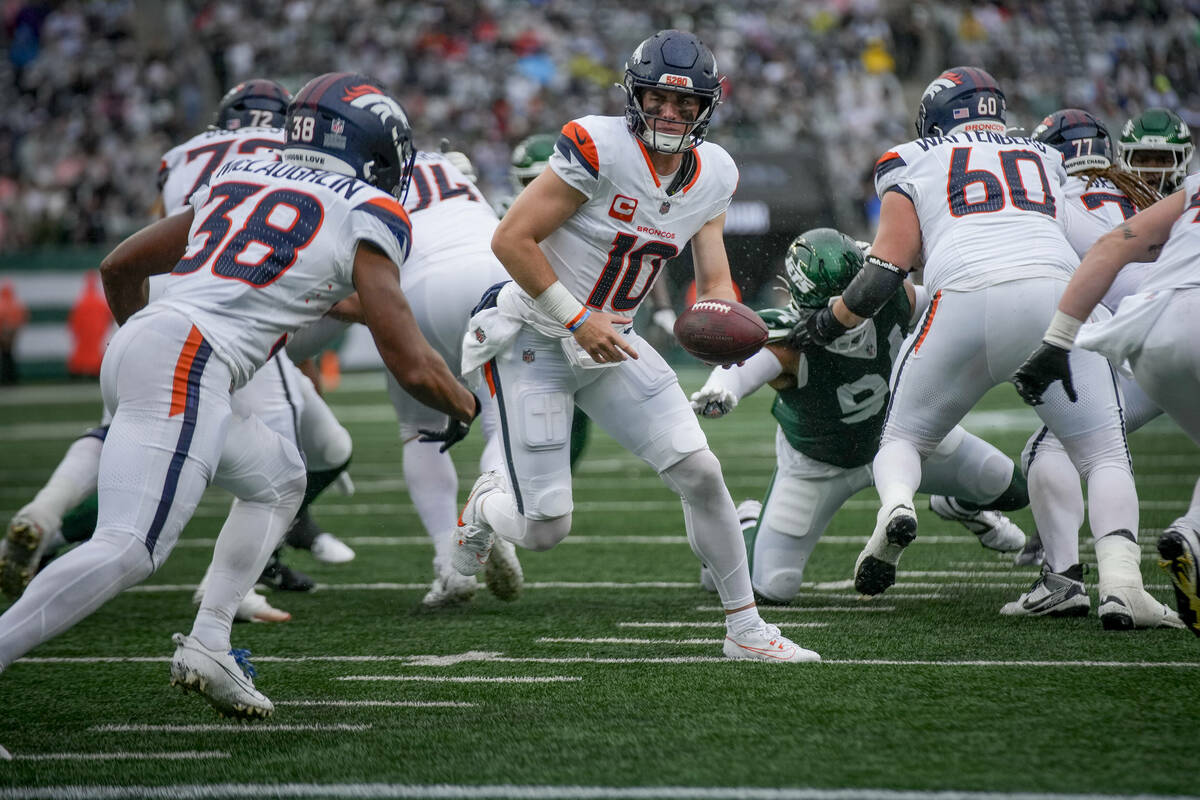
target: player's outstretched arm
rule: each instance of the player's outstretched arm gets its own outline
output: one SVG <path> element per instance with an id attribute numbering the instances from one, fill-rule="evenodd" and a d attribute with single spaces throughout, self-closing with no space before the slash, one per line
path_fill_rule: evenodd
<path id="1" fill-rule="evenodd" d="M 440 355 L 429 345 L 420 330 L 400 286 L 397 266 L 381 251 L 363 240 L 358 246 L 354 266 L 354 281 L 362 306 L 364 318 L 384 362 L 403 388 L 423 403 L 446 413 L 456 420 L 469 424 L 476 414 L 478 403 L 473 394 L 463 386 L 451 372 Z"/>
<path id="2" fill-rule="evenodd" d="M 146 279 L 151 275 L 169 272 L 186 253 L 189 232 L 194 213 L 190 210 L 184 213 L 164 218 L 144 228 L 126 239 L 104 258 L 99 267 L 107 301 L 117 323 L 121 324 L 147 304 Z"/>
<path id="3" fill-rule="evenodd" d="M 743 398 L 755 392 L 763 385 L 776 380 L 782 374 L 789 371 L 782 361 L 795 361 L 796 353 L 787 353 L 784 347 L 768 345 L 741 364 L 731 367 L 718 367 L 714 369 L 701 389 L 690 396 L 690 402 L 696 414 L 708 418 L 718 418 L 731 412 Z"/>
<path id="4" fill-rule="evenodd" d="M 550 169 L 546 169 L 520 193 L 497 227 L 492 240 L 492 250 L 515 281 L 532 298 L 541 310 L 567 327 L 590 356 L 598 362 L 622 361 L 627 357 L 637 358 L 637 353 L 613 328 L 613 324 L 629 324 L 631 319 L 596 310 L 590 311 L 562 285 L 538 244 L 566 221 L 588 198 L 569 185 Z"/>
<path id="5" fill-rule="evenodd" d="M 726 214 L 722 214 L 705 223 L 693 236 L 691 240 L 697 293 L 697 300 L 714 299 L 736 301 L 727 253 L 724 245 L 723 234 Z"/>

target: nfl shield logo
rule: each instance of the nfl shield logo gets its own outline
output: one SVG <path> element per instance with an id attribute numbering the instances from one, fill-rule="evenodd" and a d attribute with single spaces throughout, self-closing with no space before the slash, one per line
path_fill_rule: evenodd
<path id="1" fill-rule="evenodd" d="M 532 349 L 525 349 L 522 354 L 522 358 L 525 363 L 533 363 L 535 360 L 535 351 Z"/>
<path id="2" fill-rule="evenodd" d="M 345 120 L 340 118 L 335 118 L 331 123 L 331 132 L 337 134 L 344 134 Z"/>
<path id="3" fill-rule="evenodd" d="M 484 331 L 481 327 L 477 327 L 473 332 L 477 342 L 482 343 L 486 341 L 486 335 Z"/>
<path id="4" fill-rule="evenodd" d="M 660 206 L 660 214 L 665 214 L 669 212 L 671 205 L 669 201 L 664 201 Z"/>

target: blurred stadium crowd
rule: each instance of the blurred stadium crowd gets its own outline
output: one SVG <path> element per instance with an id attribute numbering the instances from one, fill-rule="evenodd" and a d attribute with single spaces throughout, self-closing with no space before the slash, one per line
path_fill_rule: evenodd
<path id="1" fill-rule="evenodd" d="M 1086 107 L 1118 131 L 1123 120 L 1154 104 L 1176 109 L 1191 125 L 1200 120 L 1200 0 L 1005 0 L 994 2 L 859 0 L 664 0 L 653 5 L 637 0 L 444 0 L 429 2 L 283 0 L 231 1 L 76 0 L 64 2 L 9 0 L 2 5 L 5 57 L 0 73 L 0 252 L 42 245 L 107 243 L 143 225 L 156 195 L 155 177 L 160 154 L 204 127 L 223 91 L 245 77 L 271 77 L 294 89 L 316 73 L 352 69 L 372 73 L 391 87 L 410 111 L 420 146 L 433 150 L 443 136 L 474 158 L 485 192 L 503 194 L 511 146 L 531 132 L 552 131 L 581 113 L 620 113 L 625 99 L 614 84 L 632 47 L 649 31 L 667 27 L 691 28 L 712 47 L 729 82 L 711 137 L 735 153 L 751 148 L 786 154 L 793 142 L 809 136 L 821 143 L 831 174 L 847 180 L 837 193 L 859 204 L 870 197 L 869 167 L 890 144 L 912 138 L 913 109 L 922 87 L 944 67 L 966 62 L 989 69 L 1007 91 L 1011 123 L 1032 128 L 1044 114 L 1064 106 Z"/>

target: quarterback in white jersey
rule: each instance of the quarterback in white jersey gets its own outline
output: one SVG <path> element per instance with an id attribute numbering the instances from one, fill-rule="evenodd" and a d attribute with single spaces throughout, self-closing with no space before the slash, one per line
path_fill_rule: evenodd
<path id="1" fill-rule="evenodd" d="M 876 185 L 882 201 L 879 229 L 863 269 L 838 300 L 813 314 L 796 331 L 799 344 L 820 346 L 875 313 L 924 254 L 925 283 L 933 295 L 928 313 L 897 367 L 881 445 L 873 463 L 881 504 L 876 527 L 855 565 L 855 586 L 865 594 L 878 594 L 894 583 L 896 563 L 918 529 L 913 497 L 921 478 L 921 462 L 990 388 L 1011 378 L 1039 329 L 1045 325 L 1078 260 L 1064 234 L 1066 172 L 1059 152 L 1038 141 L 1005 136 L 1005 98 L 992 76 L 977 67 L 958 67 L 945 71 L 927 87 L 918 110 L 916 129 L 921 138 L 886 153 L 876 165 Z M 1116 387 L 1107 364 L 1084 353 L 1075 358 L 1082 388 L 1077 401 L 1060 390 L 1037 410 L 1049 429 L 1054 431 L 1088 483 L 1100 576 L 1100 616 L 1105 628 L 1166 625 L 1175 615 L 1144 592 L 1138 562 L 1136 496 Z"/>
<path id="2" fill-rule="evenodd" d="M 266 716 L 274 710 L 229 650 L 229 627 L 239 601 L 261 572 L 273 545 L 298 508 L 305 488 L 304 466 L 294 444 L 253 417 L 233 414 L 229 389 L 244 384 L 296 328 L 314 320 L 356 288 L 385 362 L 407 388 L 453 417 L 443 436 L 449 443 L 463 436 L 480 405 L 422 338 L 399 287 L 398 268 L 407 254 L 411 232 L 405 211 L 389 192 L 403 193 L 412 164 L 411 132 L 402 108 L 365 76 L 335 72 L 310 81 L 290 105 L 284 161 L 241 160 L 228 164 L 190 198 L 194 211 L 166 218 L 125 240 L 102 264 L 106 293 L 120 327 L 105 356 L 100 387 L 113 418 L 100 460 L 98 529 L 92 539 L 53 562 L 0 618 L 0 668 L 74 624 L 117 593 L 143 580 L 163 563 L 210 481 L 230 490 L 237 499 L 218 538 L 208 588 L 190 636 L 176 634 L 172 682 L 200 692 L 223 713 L 240 716 Z M 144 308 L 143 279 L 174 267 L 163 297 Z"/>
<path id="3" fill-rule="evenodd" d="M 737 515 L 717 462 L 675 376 L 661 356 L 632 330 L 632 316 L 667 262 L 691 242 L 699 297 L 734 298 L 723 238 L 724 215 L 736 186 L 737 170 L 725 150 L 702 139 L 722 89 L 713 53 L 693 34 L 667 29 L 641 43 L 625 65 L 626 117 L 582 117 L 564 125 L 548 167 L 517 198 L 492 237 L 493 250 L 515 280 L 490 294 L 471 321 L 464 348 L 464 372 L 479 367 L 500 409 L 507 476 L 486 472 L 477 482 L 460 517 L 454 567 L 464 574 L 475 574 L 486 564 L 496 536 L 535 551 L 552 548 L 570 532 L 572 505 L 568 439 L 573 404 L 656 471 L 683 500 L 686 529 L 694 551 L 711 570 L 727 614 L 726 656 L 790 663 L 817 660 L 819 656 L 794 644 L 760 619 L 754 602 Z"/>
<path id="4" fill-rule="evenodd" d="M 1014 381 L 1025 400 L 1037 404 L 1056 380 L 1070 387 L 1075 378 L 1075 364 L 1067 357 L 1075 344 L 1105 355 L 1115 364 L 1129 363 L 1138 385 L 1182 427 L 1193 441 L 1200 444 L 1200 346 L 1200 274 L 1195 265 L 1200 237 L 1200 173 L 1187 176 L 1181 189 L 1106 234 L 1088 251 L 1058 304 L 1057 312 L 1037 349 L 1019 369 Z M 1189 628 L 1200 636 L 1200 574 L 1196 571 L 1200 558 L 1200 521 L 1190 512 L 1168 527 L 1159 541 L 1159 550 L 1175 585 L 1179 613 Z M 1142 282 L 1139 292 L 1125 298 L 1113 318 L 1084 325 L 1090 314 L 1126 263 L 1156 261 L 1155 270 Z"/>

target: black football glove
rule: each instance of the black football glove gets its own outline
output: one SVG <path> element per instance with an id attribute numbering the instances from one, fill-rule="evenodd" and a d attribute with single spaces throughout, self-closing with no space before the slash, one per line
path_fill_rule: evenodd
<path id="1" fill-rule="evenodd" d="M 1044 341 L 1025 361 L 1016 371 L 1011 379 L 1021 397 L 1027 404 L 1035 406 L 1043 402 L 1042 395 L 1054 381 L 1061 380 L 1068 399 L 1072 402 L 1077 402 L 1077 396 L 1073 386 L 1068 358 L 1070 351 Z"/>
<path id="2" fill-rule="evenodd" d="M 471 422 L 462 422 L 451 417 L 445 428 L 439 431 L 424 429 L 419 429 L 419 442 L 443 442 L 438 452 L 443 453 L 456 443 L 464 439 L 469 434 Z M 481 409 L 481 403 L 476 395 L 475 399 L 475 410 L 471 421 L 479 416 Z"/>
<path id="3" fill-rule="evenodd" d="M 831 307 L 827 305 L 810 313 L 795 325 L 784 340 L 786 346 L 798 350 L 823 347 L 832 342 L 849 329 L 834 317 Z"/>

